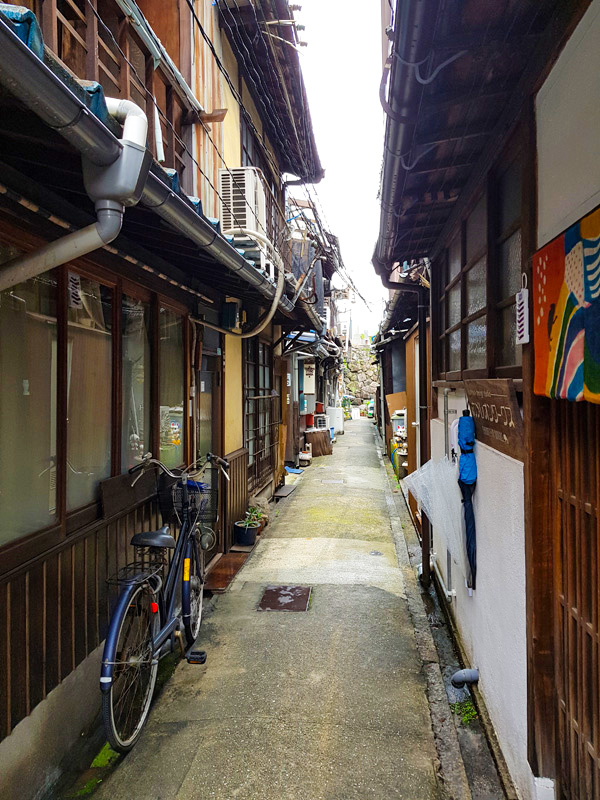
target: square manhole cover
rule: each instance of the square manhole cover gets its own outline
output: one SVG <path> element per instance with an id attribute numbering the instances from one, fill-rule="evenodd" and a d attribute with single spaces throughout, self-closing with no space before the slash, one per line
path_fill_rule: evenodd
<path id="1" fill-rule="evenodd" d="M 285 611 L 302 612 L 307 611 L 311 594 L 311 587 L 301 586 L 267 586 L 258 607 L 257 611 Z"/>

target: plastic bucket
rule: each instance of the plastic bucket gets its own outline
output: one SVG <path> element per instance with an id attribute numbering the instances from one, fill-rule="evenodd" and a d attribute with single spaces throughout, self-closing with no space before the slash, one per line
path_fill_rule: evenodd
<path id="1" fill-rule="evenodd" d="M 330 430 L 330 437 L 332 441 L 335 437 L 335 427 L 333 426 L 331 426 L 329 430 Z"/>
<path id="2" fill-rule="evenodd" d="M 324 413 L 324 404 L 320 402 L 316 402 L 316 406 L 315 411 L 318 415 Z"/>
<path id="3" fill-rule="evenodd" d="M 312 414 L 307 414 L 305 415 L 306 419 L 306 424 L 307 428 L 310 428 L 314 426 L 314 415 Z"/>

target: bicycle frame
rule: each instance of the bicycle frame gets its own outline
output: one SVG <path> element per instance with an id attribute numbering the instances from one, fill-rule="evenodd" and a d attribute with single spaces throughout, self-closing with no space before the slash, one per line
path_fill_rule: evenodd
<path id="1" fill-rule="evenodd" d="M 187 484 L 187 477 L 182 477 L 183 492 L 182 515 L 183 520 L 167 576 L 166 582 L 161 597 L 162 602 L 159 606 L 161 615 L 161 629 L 154 641 L 154 653 L 158 650 L 179 626 L 179 617 L 175 613 L 176 590 L 181 581 L 186 558 L 194 558 L 198 566 L 199 562 L 196 540 L 190 535 L 192 528 L 189 510 L 189 500 Z"/>

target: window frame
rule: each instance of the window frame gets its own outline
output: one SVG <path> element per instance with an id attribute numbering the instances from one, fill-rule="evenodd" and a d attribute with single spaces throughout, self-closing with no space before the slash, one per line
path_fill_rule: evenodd
<path id="1" fill-rule="evenodd" d="M 501 341 L 501 317 L 503 310 L 516 304 L 516 294 L 506 297 L 500 297 L 500 247 L 523 226 L 524 210 L 525 170 L 523 150 L 517 138 L 510 144 L 488 175 L 449 238 L 445 247 L 435 263 L 432 286 L 433 327 L 437 351 L 434 360 L 434 379 L 449 381 L 498 377 L 511 377 L 517 379 L 523 377 L 521 364 L 504 365 L 500 363 Z M 500 180 L 516 161 L 521 163 L 521 204 L 519 216 L 503 230 L 500 230 Z M 486 197 L 486 245 L 480 248 L 467 260 L 467 220 L 482 198 Z M 486 301 L 482 308 L 467 315 L 467 273 L 486 257 Z M 486 317 L 486 367 L 468 368 L 468 334 L 469 324 Z M 460 358 L 460 369 L 450 369 L 450 334 L 461 331 Z M 448 312 L 450 291 L 460 286 L 460 320 L 450 325 Z M 459 272 L 450 280 L 450 247 L 459 235 L 461 259 Z M 522 242 L 521 247 L 521 273 L 524 269 L 525 256 Z"/>
<path id="2" fill-rule="evenodd" d="M 277 395 L 273 395 L 274 385 L 274 348 L 268 340 L 260 337 L 245 340 L 243 351 L 243 374 L 244 378 L 243 415 L 244 447 L 249 450 L 250 422 L 254 435 L 254 448 L 251 461 L 249 452 L 248 463 L 248 488 L 250 492 L 259 490 L 267 483 L 266 476 L 275 470 L 279 439 L 279 426 L 281 422 L 281 398 Z M 247 377 L 248 365 L 253 365 L 253 386 L 249 387 Z M 270 443 L 257 449 L 257 443 L 266 437 L 270 433 Z M 268 368 L 269 386 L 263 386 L 263 370 Z M 265 364 L 260 361 L 260 350 L 261 346 L 266 354 Z M 251 399 L 254 404 L 253 411 L 248 411 L 248 403 Z M 265 423 L 261 426 L 260 417 L 265 413 Z M 248 388 L 254 392 L 253 396 L 248 395 Z M 265 396 L 268 391 L 272 397 Z"/>
<path id="3" fill-rule="evenodd" d="M 491 194 L 493 199 L 494 209 L 494 215 L 491 221 L 491 237 L 494 245 L 495 277 L 492 286 L 496 327 L 494 340 L 496 361 L 495 371 L 498 377 L 521 377 L 522 373 L 521 364 L 506 365 L 498 363 L 502 345 L 501 315 L 505 309 L 516 305 L 516 293 L 505 297 L 501 297 L 500 284 L 500 252 L 503 245 L 518 231 L 522 231 L 524 211 L 524 200 L 523 196 L 526 179 L 524 172 L 524 161 L 522 153 L 517 150 L 512 152 L 496 166 Z M 502 230 L 501 225 L 501 209 L 500 188 L 502 178 L 514 164 L 518 164 L 520 159 L 521 177 L 521 197 L 520 212 L 518 216 L 512 223 Z M 525 271 L 523 239 L 521 234 L 521 244 L 520 275 Z"/>
<path id="4" fill-rule="evenodd" d="M 122 395 L 123 381 L 123 342 L 122 319 L 122 299 L 124 295 L 143 303 L 148 303 L 150 312 L 149 319 L 150 364 L 150 430 L 149 451 L 153 453 L 157 452 L 156 430 L 154 423 L 154 408 L 156 404 L 155 383 L 155 375 L 156 371 L 155 360 L 156 344 L 154 338 L 155 325 L 154 314 L 154 293 L 145 288 L 126 279 L 122 279 L 119 283 L 119 304 L 120 308 L 119 321 L 119 362 L 116 372 L 118 383 L 116 401 L 120 409 L 119 442 L 119 461 L 118 468 L 122 470 L 122 454 L 123 428 L 124 424 Z"/>
<path id="5" fill-rule="evenodd" d="M 56 521 L 45 527 L 5 543 L 0 548 L 0 572 L 3 576 L 24 563 L 59 545 L 68 538 L 81 536 L 102 520 L 101 502 L 99 498 L 81 507 L 66 511 L 67 412 L 67 365 L 68 335 L 67 278 L 69 271 L 108 286 L 113 292 L 112 315 L 112 374 L 111 425 L 111 478 L 122 474 L 121 466 L 122 408 L 121 398 L 122 384 L 122 350 L 121 327 L 122 297 L 124 293 L 142 300 L 151 300 L 151 432 L 152 452 L 157 452 L 158 432 L 159 342 L 158 311 L 161 306 L 180 314 L 183 328 L 184 384 L 184 458 L 189 462 L 190 432 L 189 401 L 190 374 L 189 351 L 189 309 L 182 303 L 134 281 L 121 277 L 112 270 L 85 257 L 56 268 L 57 288 L 57 371 L 56 428 L 57 432 Z M 42 246 L 46 242 L 36 235 L 14 227 L 2 229 L 2 242 L 17 247 L 26 253 Z"/>
<path id="6" fill-rule="evenodd" d="M 82 277 L 100 284 L 111 290 L 112 295 L 111 366 L 111 388 L 110 475 L 106 478 L 115 476 L 116 449 L 120 460 L 120 425 L 117 425 L 119 404 L 117 403 L 116 384 L 120 382 L 117 377 L 117 367 L 121 355 L 120 326 L 121 302 L 118 289 L 118 278 L 109 275 L 103 270 L 88 269 L 85 264 L 75 262 L 64 265 L 61 269 L 64 285 L 59 303 L 59 315 L 57 326 L 59 333 L 59 380 L 64 369 L 64 381 L 60 381 L 63 390 L 58 392 L 57 403 L 58 416 L 57 421 L 57 438 L 64 437 L 64 464 L 58 458 L 58 466 L 63 474 L 63 486 L 61 490 L 61 507 L 66 520 L 67 533 L 77 529 L 82 525 L 92 521 L 100 515 L 99 500 L 94 500 L 69 510 L 67 508 L 67 490 L 68 416 L 68 382 L 67 378 L 68 352 L 68 308 L 65 301 L 69 271 Z M 60 346 L 60 330 L 64 339 L 64 350 Z M 64 301 L 64 313 L 61 320 L 60 309 Z M 116 431 L 119 427 L 119 443 L 116 442 Z"/>
<path id="7" fill-rule="evenodd" d="M 183 466 L 191 461 L 190 452 L 191 433 L 190 426 L 190 387 L 191 371 L 189 347 L 189 312 L 185 307 L 161 295 L 154 294 L 153 301 L 152 326 L 153 327 L 152 340 L 153 344 L 152 361 L 153 387 L 156 387 L 155 392 L 151 393 L 152 401 L 151 416 L 153 427 L 152 443 L 160 460 L 160 323 L 160 309 L 163 308 L 172 312 L 179 316 L 182 328 L 182 347 L 184 360 L 183 369 L 183 399 L 182 430 L 183 442 L 182 450 L 184 462 L 172 468 L 177 468 Z"/>

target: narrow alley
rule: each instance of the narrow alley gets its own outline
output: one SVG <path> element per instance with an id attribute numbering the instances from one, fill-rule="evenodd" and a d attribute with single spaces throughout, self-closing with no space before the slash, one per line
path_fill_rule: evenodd
<path id="1" fill-rule="evenodd" d="M 600 800 L 600 136 L 600 0 L 300 0 L 10 0 L 0 3 L 0 800 L 370 800 Z"/>
<path id="2" fill-rule="evenodd" d="M 440 797 L 436 774 L 436 752 L 424 677 L 391 529 L 387 480 L 375 446 L 374 426 L 365 418 L 351 421 L 330 457 L 318 458 L 302 475 L 295 492 L 277 505 L 274 522 L 225 595 L 217 596 L 213 611 L 203 622 L 198 643 L 208 651 L 206 667 L 181 664 L 155 704 L 140 742 L 101 787 L 98 800 L 245 798 L 249 800 L 389 798 L 426 799 Z M 256 611 L 266 585 L 297 585 L 313 588 L 307 613 Z"/>

